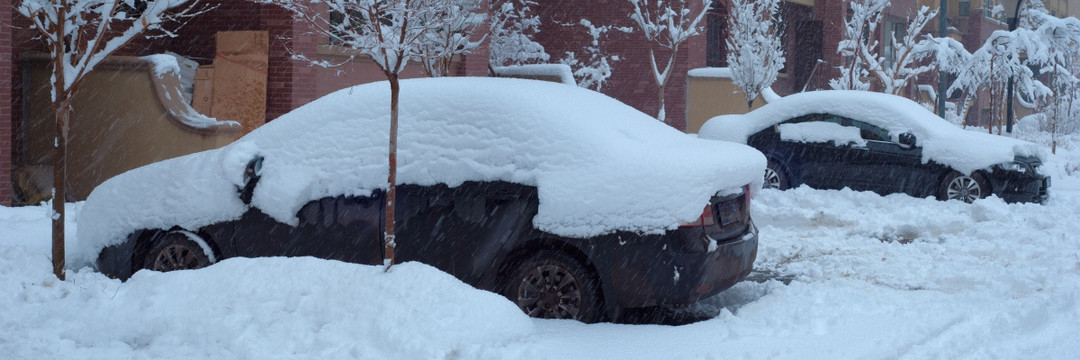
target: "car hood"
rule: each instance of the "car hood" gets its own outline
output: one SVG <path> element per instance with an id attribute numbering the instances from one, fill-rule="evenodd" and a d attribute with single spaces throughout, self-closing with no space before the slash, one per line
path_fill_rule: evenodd
<path id="1" fill-rule="evenodd" d="M 894 140 L 902 132 L 910 132 L 916 136 L 918 146 L 923 148 L 922 159 L 924 163 L 932 161 L 946 165 L 960 172 L 967 173 L 1012 161 L 1018 157 L 1034 157 L 1043 162 L 1048 154 L 1045 148 L 1031 142 L 980 132 L 962 129 L 942 119 L 914 101 L 895 95 L 863 91 L 827 90 L 793 94 L 779 99 L 749 113 L 740 115 L 721 115 L 708 120 L 699 131 L 699 137 L 745 143 L 749 136 L 785 120 L 799 116 L 817 113 L 829 113 L 867 122 L 889 131 Z"/>
<path id="2" fill-rule="evenodd" d="M 760 182 L 766 161 L 760 152 L 741 144 L 704 140 L 689 136 L 605 95 L 572 86 L 528 80 L 480 78 L 406 79 L 401 84 L 398 182 L 423 185 L 444 184 L 455 186 L 465 181 L 507 181 L 538 187 L 540 205 L 533 225 L 542 230 L 568 237 L 587 237 L 619 230 L 658 233 L 697 218 L 713 194 Z M 338 195 L 365 195 L 386 187 L 390 90 L 387 82 L 379 82 L 340 90 L 297 109 L 261 127 L 228 146 L 144 166 L 112 178 L 93 191 L 84 206 L 78 226 L 79 245 L 92 257 L 103 246 L 118 243 L 133 230 L 180 226 L 191 229 L 239 217 L 249 208 L 238 199 L 244 166 L 257 155 L 264 158 L 262 174 L 250 204 L 283 223 L 295 224 L 297 210 L 309 200 Z"/>

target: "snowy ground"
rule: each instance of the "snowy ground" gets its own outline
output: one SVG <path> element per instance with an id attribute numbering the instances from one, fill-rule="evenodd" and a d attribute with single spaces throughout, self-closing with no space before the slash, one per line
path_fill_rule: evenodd
<path id="1" fill-rule="evenodd" d="M 471 288 L 423 264 L 404 264 L 387 274 L 370 267 L 304 258 L 230 259 L 203 270 L 166 273 L 141 272 L 124 284 L 88 270 L 71 270 L 65 283 L 52 278 L 49 257 L 49 226 L 44 207 L 0 208 L 0 359 L 28 359 L 352 358 L 365 359 L 892 359 L 1076 359 L 1080 353 L 1080 176 L 1080 151 L 1065 151 L 1044 166 L 1053 177 L 1052 195 L 1047 205 L 1005 204 L 995 197 L 967 204 L 849 191 L 763 191 L 755 198 L 753 212 L 762 234 L 755 281 L 743 282 L 692 310 L 717 313 L 714 318 L 684 326 L 598 324 L 528 319 L 503 298 Z M 77 217 L 78 203 L 69 212 Z"/>

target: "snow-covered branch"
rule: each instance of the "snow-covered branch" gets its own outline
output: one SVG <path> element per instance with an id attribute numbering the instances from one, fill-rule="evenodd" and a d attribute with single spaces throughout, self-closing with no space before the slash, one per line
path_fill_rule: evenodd
<path id="1" fill-rule="evenodd" d="M 612 25 L 602 26 L 596 26 L 586 19 L 581 19 L 578 24 L 586 28 L 591 38 L 591 43 L 583 48 L 586 60 L 578 60 L 576 52 L 567 52 L 564 58 L 559 61 L 573 68 L 573 73 L 579 86 L 600 91 L 608 78 L 612 75 L 612 64 L 620 60 L 620 56 L 606 54 L 601 46 L 602 40 L 609 31 L 613 30 L 625 33 L 633 32 L 633 28 L 617 27 Z M 565 26 L 572 26 L 572 24 L 561 24 Z"/>
<path id="2" fill-rule="evenodd" d="M 182 21 L 209 10 L 197 0 L 162 0 L 139 2 L 145 6 L 141 11 L 136 9 L 135 0 L 23 0 L 16 8 L 19 14 L 30 19 L 33 27 L 39 31 L 53 58 L 53 65 L 60 68 L 54 74 L 53 100 L 60 98 L 60 93 L 71 91 L 81 79 L 103 60 L 136 37 L 148 35 L 153 32 L 160 32 L 168 36 L 174 35 L 162 25 L 176 20 L 176 25 L 182 25 Z"/>
<path id="3" fill-rule="evenodd" d="M 665 4 L 663 0 L 628 0 L 634 8 L 629 16 L 642 32 L 648 43 L 651 69 L 659 89 L 659 108 L 658 120 L 665 121 L 666 114 L 664 100 L 664 91 L 676 58 L 679 46 L 689 38 L 699 34 L 701 30 L 699 25 L 711 5 L 712 0 L 702 0 L 700 7 L 695 14 L 687 5 L 686 0 L 671 0 L 670 3 L 677 4 L 677 8 Z M 658 65 L 657 57 L 654 45 L 671 51 L 662 69 Z"/>
<path id="4" fill-rule="evenodd" d="M 489 25 L 489 35 L 491 40 L 489 49 L 490 55 L 489 65 L 493 68 L 511 65 L 520 65 L 547 61 L 550 57 L 541 45 L 533 40 L 532 36 L 540 31 L 540 19 L 531 13 L 531 7 L 537 4 L 532 0 L 503 0 L 502 4 L 496 5 L 496 1 L 492 2 L 493 11 Z"/>
<path id="5" fill-rule="evenodd" d="M 469 54 L 483 42 L 487 35 L 477 41 L 472 41 L 473 33 L 483 25 L 487 18 L 486 14 L 479 12 L 484 0 L 446 0 L 448 7 L 442 9 L 442 13 L 427 14 L 431 16 L 439 16 L 445 19 L 442 27 L 428 32 L 425 39 L 420 47 L 420 59 L 430 77 L 448 76 L 454 56 Z M 434 19 L 420 19 L 424 22 L 438 21 Z"/>
<path id="6" fill-rule="evenodd" d="M 780 34 L 780 25 L 775 20 L 779 11 L 779 0 L 733 0 L 729 23 L 730 34 L 727 40 L 727 60 L 732 72 L 732 82 L 742 89 L 749 108 L 760 93 L 774 82 L 785 61 Z"/>
<path id="7" fill-rule="evenodd" d="M 881 68 L 881 60 L 876 53 L 878 43 L 876 34 L 879 25 L 883 18 L 884 11 L 890 4 L 889 0 L 854 0 L 848 4 L 852 14 L 845 23 L 844 39 L 839 42 L 837 51 L 850 62 L 845 66 L 840 66 L 841 77 L 830 80 L 830 86 L 835 89 L 860 90 L 869 90 L 870 85 L 866 78 L 871 72 Z"/>

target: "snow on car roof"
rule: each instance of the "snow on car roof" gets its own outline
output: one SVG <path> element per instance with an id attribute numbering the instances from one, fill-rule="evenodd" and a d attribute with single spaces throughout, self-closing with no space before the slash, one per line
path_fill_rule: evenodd
<path id="1" fill-rule="evenodd" d="M 841 90 L 824 90 L 792 94 L 773 101 L 747 114 L 717 116 L 707 121 L 699 131 L 699 137 L 745 143 L 749 136 L 785 120 L 804 115 L 818 113 L 834 114 L 866 122 L 888 130 L 894 139 L 901 133 L 910 132 L 916 136 L 918 146 L 923 147 L 922 162 L 934 161 L 965 173 L 1012 161 L 1018 156 L 1033 156 L 1045 161 L 1046 149 L 1030 142 L 962 129 L 944 120 L 914 101 L 895 95 L 863 91 Z"/>
<path id="2" fill-rule="evenodd" d="M 404 79 L 401 84 L 398 182 L 425 185 L 443 183 L 453 186 L 472 180 L 490 181 L 499 180 L 537 186 L 540 203 L 534 226 L 562 236 L 587 237 L 619 230 L 658 233 L 697 218 L 713 194 L 760 182 L 766 159 L 759 152 L 745 145 L 698 139 L 678 131 L 610 97 L 574 86 L 530 80 L 497 78 Z M 79 219 L 78 238 L 87 256 L 95 256 L 99 248 L 120 242 L 132 230 L 181 226 L 191 229 L 239 217 L 246 209 L 237 192 L 245 165 L 258 154 L 264 157 L 262 177 L 255 189 L 251 204 L 281 222 L 295 224 L 297 210 L 309 200 L 338 195 L 364 195 L 386 187 L 390 88 L 386 81 L 342 89 L 284 115 L 227 146 L 137 168 L 106 181 L 92 192 Z"/>

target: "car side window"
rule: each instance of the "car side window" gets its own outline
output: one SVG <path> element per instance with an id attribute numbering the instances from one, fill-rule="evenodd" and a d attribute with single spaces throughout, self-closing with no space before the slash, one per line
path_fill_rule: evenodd
<path id="1" fill-rule="evenodd" d="M 827 114 L 815 113 L 813 114 L 808 114 L 800 116 L 787 120 L 781 123 L 789 123 L 793 124 L 811 122 L 833 122 L 841 125 L 841 118 L 835 115 Z"/>
<path id="2" fill-rule="evenodd" d="M 857 127 L 860 131 L 860 135 L 864 140 L 883 141 L 888 142 L 890 139 L 888 131 L 874 125 L 861 121 L 855 120 L 851 120 L 851 124 L 849 126 Z"/>

